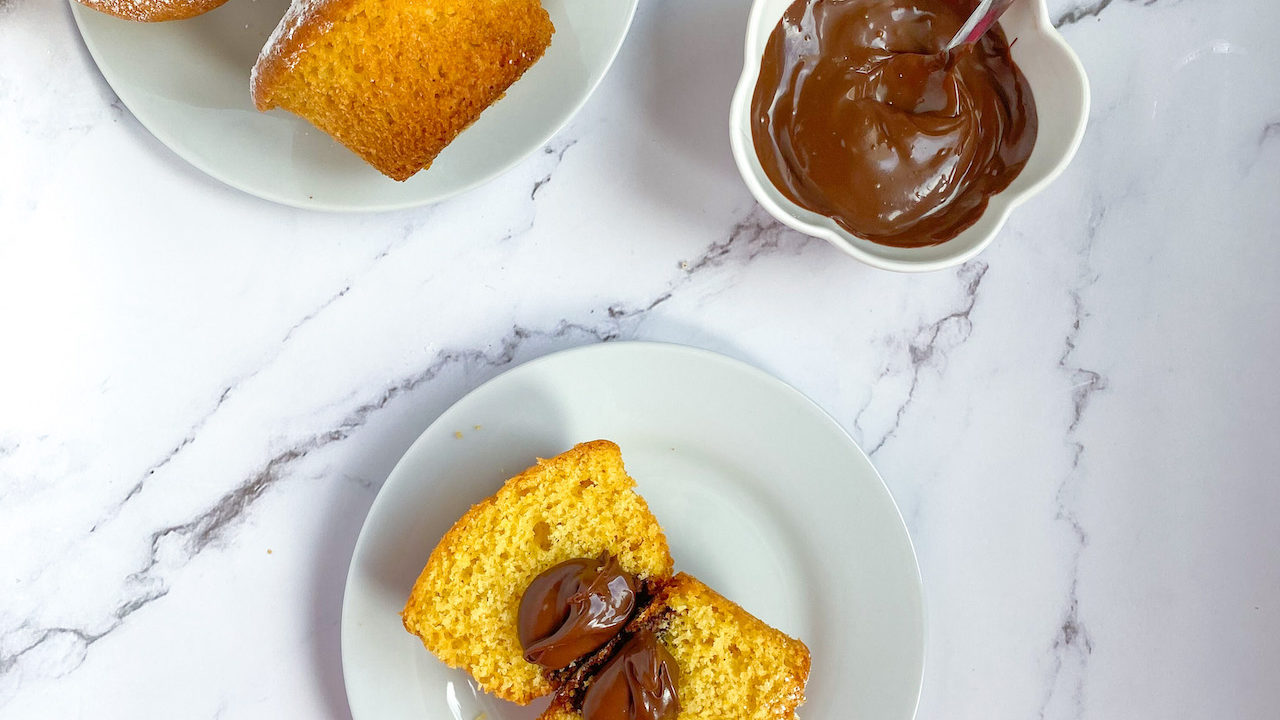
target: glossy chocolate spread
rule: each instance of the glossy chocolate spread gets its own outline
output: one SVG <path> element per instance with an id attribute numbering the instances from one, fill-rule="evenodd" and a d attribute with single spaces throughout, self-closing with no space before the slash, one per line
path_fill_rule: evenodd
<path id="1" fill-rule="evenodd" d="M 795 0 L 768 40 L 752 102 L 753 145 L 765 172 L 778 190 L 798 205 L 827 216 L 853 234 L 881 244 L 905 247 L 928 246 L 950 239 L 978 220 L 991 196 L 1007 187 L 1027 163 L 1036 139 L 1037 116 L 1030 86 L 1010 57 L 1009 44 L 997 25 L 975 43 L 947 53 L 943 48 L 964 22 L 967 0 Z"/>
<path id="2" fill-rule="evenodd" d="M 593 680 L 583 697 L 582 708 L 583 720 L 672 720 L 679 714 L 680 706 L 677 695 L 678 669 L 676 662 L 669 652 L 660 644 L 652 631 L 646 629 L 640 631 L 624 644 Z"/>
<path id="3" fill-rule="evenodd" d="M 518 611 L 517 632 L 528 661 L 552 670 L 562 669 L 600 648 L 621 631 L 635 609 L 637 602 L 637 584 L 635 578 L 621 567 L 616 558 L 604 553 L 596 559 L 573 559 L 559 564 L 537 576 L 524 592 Z"/>

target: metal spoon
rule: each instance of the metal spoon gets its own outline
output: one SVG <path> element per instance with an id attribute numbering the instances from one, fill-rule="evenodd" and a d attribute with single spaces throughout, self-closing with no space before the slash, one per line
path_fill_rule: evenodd
<path id="1" fill-rule="evenodd" d="M 963 44 L 975 42 L 994 24 L 1014 0 L 980 0 L 965 23 L 945 47 L 945 51 L 949 51 Z"/>

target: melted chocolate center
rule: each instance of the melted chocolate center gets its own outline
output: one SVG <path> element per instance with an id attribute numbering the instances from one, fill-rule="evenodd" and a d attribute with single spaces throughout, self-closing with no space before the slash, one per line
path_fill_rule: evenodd
<path id="1" fill-rule="evenodd" d="M 555 566 L 536 577 L 523 595 L 518 612 L 517 632 L 528 661 L 552 670 L 560 670 L 600 648 L 620 632 L 636 608 L 637 585 L 634 577 L 622 569 L 618 561 L 606 553 L 595 559 L 573 559 Z"/>

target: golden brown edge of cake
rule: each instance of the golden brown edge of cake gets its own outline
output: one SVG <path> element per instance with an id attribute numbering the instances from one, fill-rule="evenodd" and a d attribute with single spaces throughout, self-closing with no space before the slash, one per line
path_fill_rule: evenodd
<path id="1" fill-rule="evenodd" d="M 294 0 L 262 49 L 251 74 L 251 92 L 255 106 L 260 111 L 265 112 L 277 106 L 269 95 L 269 89 L 278 85 L 282 75 L 290 69 L 295 58 L 318 40 L 335 22 L 355 0 L 319 0 L 307 7 Z"/>
<path id="2" fill-rule="evenodd" d="M 596 440 L 579 444 L 552 458 L 536 458 L 536 463 L 505 481 L 500 489 L 474 505 L 456 521 L 442 537 L 433 550 L 414 584 L 401 615 L 402 623 L 407 631 L 416 637 L 420 637 L 410 625 L 408 616 L 412 607 L 420 604 L 422 597 L 428 593 L 427 570 L 434 563 L 443 562 L 458 537 L 467 531 L 469 524 L 487 508 L 497 503 L 499 494 L 503 489 L 531 481 L 539 472 L 545 464 L 561 459 L 568 460 L 582 458 L 603 450 L 621 456 L 621 450 L 617 444 L 607 440 Z M 660 525 L 655 525 L 665 551 L 663 577 L 644 579 L 665 586 L 666 581 L 673 576 L 674 566 L 665 532 Z M 545 689 L 534 694 L 518 695 L 506 695 L 490 693 L 514 703 L 524 705 L 555 691 L 548 673 L 542 676 Z M 653 515 L 642 494 L 635 492 L 643 510 Z M 578 667 L 576 663 L 570 670 L 571 675 Z"/>
<path id="3" fill-rule="evenodd" d="M 163 7 L 147 7 L 148 3 L 144 0 L 77 0 L 86 7 L 121 19 L 138 22 L 162 22 L 192 18 L 208 12 L 226 3 L 228 0 L 188 0 L 178 5 L 171 5 Z"/>

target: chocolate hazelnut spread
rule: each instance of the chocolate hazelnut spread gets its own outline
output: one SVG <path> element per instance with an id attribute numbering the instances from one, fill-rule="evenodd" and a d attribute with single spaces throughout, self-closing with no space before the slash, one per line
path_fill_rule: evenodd
<path id="1" fill-rule="evenodd" d="M 752 102 L 753 142 L 762 167 L 776 188 L 797 205 L 827 216 L 853 234 L 881 244 L 903 247 L 929 246 L 952 238 L 978 220 L 991 196 L 1007 187 L 1027 163 L 1037 136 L 1037 116 L 1030 86 L 1010 57 L 1009 44 L 997 25 L 977 42 L 947 53 L 943 48 L 964 22 L 968 0 L 795 0 L 768 40 Z"/>
<path id="2" fill-rule="evenodd" d="M 560 670 L 601 647 L 621 631 L 637 606 L 637 584 L 634 577 L 622 569 L 616 558 L 603 552 L 597 559 L 572 559 L 555 566 L 536 577 L 525 591 L 518 610 L 517 632 L 528 661 L 552 670 Z"/>
<path id="3" fill-rule="evenodd" d="M 679 714 L 680 706 L 677 693 L 678 667 L 673 657 L 658 641 L 652 631 L 646 629 L 640 631 L 623 645 L 595 678 L 587 689 L 582 702 L 583 720 L 672 720 Z"/>

